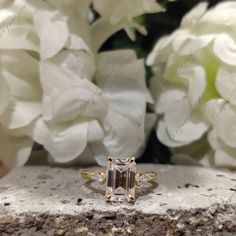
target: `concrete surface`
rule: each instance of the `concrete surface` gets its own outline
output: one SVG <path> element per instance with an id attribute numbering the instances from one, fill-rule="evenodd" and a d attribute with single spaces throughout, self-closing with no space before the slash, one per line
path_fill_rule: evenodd
<path id="1" fill-rule="evenodd" d="M 14 170 L 0 181 L 0 230 L 7 235 L 14 235 L 14 233 L 7 234 L 7 229 L 6 225 L 12 223 L 14 219 L 21 218 L 41 216 L 57 216 L 83 217 L 89 221 L 97 221 L 102 217 L 112 214 L 116 216 L 115 221 L 121 215 L 128 216 L 141 215 L 147 217 L 152 216 L 159 216 L 158 220 L 165 215 L 176 217 L 181 211 L 188 219 L 197 212 L 202 211 L 205 215 L 214 210 L 213 216 L 217 210 L 220 214 L 213 217 L 213 222 L 220 222 L 219 217 L 225 222 L 231 221 L 231 231 L 236 233 L 236 173 L 209 169 L 198 167 L 189 167 L 161 165 L 149 164 L 151 165 L 139 165 L 138 169 L 158 172 L 158 185 L 154 183 L 149 183 L 141 188 L 137 189 L 137 199 L 135 204 L 123 203 L 106 203 L 104 200 L 105 186 L 92 182 L 87 182 L 80 177 L 80 170 L 76 169 L 67 169 L 44 167 L 25 167 Z M 109 217 L 110 229 L 114 228 L 113 221 Z M 158 235 L 166 235 L 167 229 L 163 229 Z M 91 219 L 86 217 L 92 213 L 94 217 Z M 43 235 L 57 235 L 53 230 L 54 234 L 46 233 Z M 178 223 L 175 219 L 175 225 L 174 229 L 175 231 Z M 77 233 L 71 234 L 60 234 L 63 235 L 77 235 Z M 98 235 L 96 229 L 91 231 Z M 220 231 L 226 228 L 219 226 Z M 117 231 L 115 231 L 110 235 L 116 235 Z M 165 226 L 171 229 L 173 225 Z M 127 231 L 126 233 L 117 235 L 128 235 Z M 15 227 L 19 223 L 14 222 Z M 86 229 L 85 235 L 89 235 Z M 133 231 L 132 235 L 137 235 Z M 82 235 L 81 231 L 78 235 Z"/>

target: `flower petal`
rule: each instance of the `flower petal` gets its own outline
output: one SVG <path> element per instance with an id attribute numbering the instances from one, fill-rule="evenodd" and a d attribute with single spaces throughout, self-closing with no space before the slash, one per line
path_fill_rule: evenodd
<path id="1" fill-rule="evenodd" d="M 91 36 L 93 48 L 93 51 L 96 52 L 98 51 L 107 39 L 115 33 L 122 29 L 127 28 L 136 28 L 145 33 L 142 27 L 139 26 L 139 25 L 132 21 L 125 19 L 123 20 L 119 23 L 115 25 L 111 24 L 111 22 L 106 18 L 101 18 L 98 20 L 94 22 L 91 28 Z"/>
<path id="2" fill-rule="evenodd" d="M 88 126 L 88 142 L 95 142 L 102 141 L 104 137 L 104 132 L 101 126 L 98 121 L 94 119 L 94 120 L 89 121 Z"/>
<path id="3" fill-rule="evenodd" d="M 96 82 L 99 87 L 103 89 L 104 96 L 107 98 L 109 105 L 113 111 L 117 112 L 124 115 L 131 117 L 138 122 L 143 122 L 143 119 L 146 108 L 146 102 L 153 102 L 149 92 L 146 87 L 145 82 L 145 74 L 144 65 L 142 60 L 136 60 L 129 63 L 124 62 L 121 64 L 116 64 L 116 58 L 120 56 L 119 61 L 122 57 L 122 53 L 118 51 L 119 52 L 114 52 L 104 53 L 100 54 L 98 58 L 98 66 L 96 78 Z M 110 59 L 108 63 L 104 65 L 104 62 L 107 62 L 106 57 Z M 124 51 L 124 58 L 127 58 L 126 52 L 128 51 Z M 130 75 L 130 71 L 134 72 Z"/>
<path id="4" fill-rule="evenodd" d="M 76 15 L 77 17 L 80 16 L 87 19 L 89 8 L 92 2 L 92 0 L 85 0 L 87 1 L 81 0 L 66 0 L 68 1 L 60 0 L 46 0 L 49 2 L 53 4 L 56 8 L 61 10 L 62 11 L 66 14 L 70 16 L 72 15 Z"/>
<path id="5" fill-rule="evenodd" d="M 211 146 L 215 152 L 214 159 L 214 163 L 212 163 L 218 167 L 229 168 L 234 168 L 232 167 L 236 166 L 236 162 L 235 153 L 236 149 L 228 146 L 221 140 L 218 134 L 216 129 L 214 129 L 208 133 L 208 140 Z"/>
<path id="6" fill-rule="evenodd" d="M 213 151 L 211 150 L 209 150 L 209 151 L 204 154 L 203 154 L 202 158 L 198 160 L 199 162 L 202 166 L 210 168 L 215 165 L 215 156 Z"/>
<path id="7" fill-rule="evenodd" d="M 118 50 L 107 52 L 99 53 L 98 56 L 97 61 L 98 59 L 98 67 L 100 67 L 100 66 L 105 68 L 106 65 L 110 65 L 108 66 L 115 65 L 120 66 L 125 65 L 128 63 L 129 63 L 133 62 L 137 60 L 137 58 L 136 54 L 134 50 L 126 49 L 121 49 L 123 50 Z M 110 74 L 110 72 L 107 73 Z"/>
<path id="8" fill-rule="evenodd" d="M 147 59 L 146 64 L 149 66 L 153 66 L 156 64 L 167 61 L 169 57 L 172 52 L 172 46 L 174 39 L 176 39 L 179 35 L 183 35 L 188 34 L 188 31 L 179 29 L 181 30 L 176 31 L 173 33 L 171 35 L 162 37 L 157 43 L 152 51 L 149 55 Z"/>
<path id="9" fill-rule="evenodd" d="M 20 49 L 29 50 L 37 52 L 39 51 L 38 41 L 35 34 L 34 28 L 31 24 L 23 22 L 24 23 L 17 22 L 13 22 L 15 23 L 11 24 L 10 28 L 6 27 L 0 28 L 0 49 Z"/>
<path id="10" fill-rule="evenodd" d="M 220 29 L 220 31 L 225 31 L 226 27 L 225 29 L 226 26 L 234 25 L 234 23 L 236 19 L 235 13 L 236 7 L 236 5 L 234 1 L 223 1 L 225 2 L 218 3 L 216 6 L 209 9 L 208 9 L 207 13 L 203 15 L 199 21 L 200 26 L 203 26 L 204 30 L 206 30 L 205 26 L 206 27 L 207 25 L 207 30 L 216 30 Z"/>
<path id="11" fill-rule="evenodd" d="M 101 90 L 93 83 L 86 79 L 82 79 L 78 77 L 74 72 L 69 69 L 68 69 L 66 65 L 62 67 L 58 65 L 52 63 L 48 61 L 43 61 L 45 62 L 40 62 L 40 75 L 41 73 L 40 79 L 43 90 L 45 96 L 50 96 L 50 97 L 62 91 L 66 88 L 71 88 L 75 86 L 79 86 L 86 89 L 91 89 L 94 93 L 99 94 L 101 94 Z"/>
<path id="12" fill-rule="evenodd" d="M 164 11 L 164 8 L 154 0 L 141 0 L 142 5 L 144 10 L 145 10 L 145 13 L 152 13 Z"/>
<path id="13" fill-rule="evenodd" d="M 157 131 L 156 131 L 158 139 L 164 144 L 167 146 L 172 147 L 178 147 L 183 146 L 189 143 L 187 142 L 180 142 L 173 139 L 171 137 L 168 133 L 165 122 L 163 121 L 159 121 L 157 128 Z"/>
<path id="14" fill-rule="evenodd" d="M 226 104 L 223 109 L 219 116 L 218 121 L 216 125 L 216 129 L 219 136 L 223 141 L 226 144 L 231 147 L 236 148 L 236 109 L 232 105 Z"/>
<path id="15" fill-rule="evenodd" d="M 233 150 L 229 148 L 229 150 L 225 149 L 221 150 L 222 149 L 216 150 L 215 157 L 215 165 L 222 168 L 235 168 L 236 166 L 236 160 L 235 155 L 236 149 Z"/>
<path id="16" fill-rule="evenodd" d="M 218 72 L 216 80 L 216 86 L 217 90 L 224 99 L 235 105 L 236 105 L 236 69 L 234 68 L 221 67 Z"/>
<path id="17" fill-rule="evenodd" d="M 114 156 L 116 152 L 117 153 L 121 153 L 118 146 L 121 141 L 119 141 L 119 134 L 116 134 L 115 125 L 114 127 L 114 131 L 112 127 L 111 128 L 114 133 L 113 134 L 115 137 L 115 139 L 109 141 L 115 141 L 115 143 L 117 139 L 117 145 L 116 143 L 114 148 L 114 146 L 110 147 L 108 142 L 108 145 L 105 141 L 104 144 L 100 142 L 92 143 L 89 145 L 91 148 L 94 155 L 94 157 L 98 164 L 105 167 L 107 164 L 107 158 L 110 154 L 111 156 L 111 151 L 114 151 Z M 146 139 L 147 139 L 153 126 L 156 121 L 156 116 L 153 114 L 147 114 L 145 120 L 145 133 Z M 141 148 L 134 148 L 134 151 L 126 152 L 129 153 L 134 153 L 131 155 L 135 155 L 138 158 L 142 152 L 144 147 L 144 144 L 139 147 Z M 112 134 L 109 133 L 109 126 L 108 129 L 108 136 Z M 126 131 L 122 130 L 120 131 L 122 132 L 126 132 L 127 130 Z M 129 134 L 127 138 L 131 137 L 131 134 L 129 137 Z M 105 122 L 105 126 L 107 125 Z M 142 128 L 140 131 L 142 132 Z M 126 123 L 127 122 L 123 123 L 126 124 Z M 134 138 L 133 136 L 132 139 Z M 130 144 L 129 142 L 128 145 Z"/>
<path id="18" fill-rule="evenodd" d="M 3 78 L 0 78 L 0 117 L 3 114 L 7 107 L 10 101 L 10 100 L 9 88 L 6 82 Z"/>
<path id="19" fill-rule="evenodd" d="M 126 116 L 122 115 L 111 110 L 109 110 L 104 122 L 104 127 L 106 135 L 104 139 L 104 143 L 110 155 L 119 156 L 131 156 L 135 155 L 144 144 L 145 140 L 144 125 L 138 124 Z"/>
<path id="20" fill-rule="evenodd" d="M 92 58 L 92 54 L 82 50 L 66 50 L 68 51 L 63 51 L 58 54 L 53 58 L 50 61 L 56 65 L 71 71 L 75 73 L 80 78 L 85 78 L 91 80 L 92 80 L 93 77 L 96 69 L 95 65 L 95 61 L 93 57 Z"/>
<path id="21" fill-rule="evenodd" d="M 93 153 L 94 153 L 94 157 L 98 165 L 105 167 L 107 166 L 107 157 L 110 156 L 109 150 L 108 149 L 104 144 L 100 142 L 95 142 L 97 143 L 92 143 L 90 146 Z"/>
<path id="22" fill-rule="evenodd" d="M 43 111 L 44 119 L 48 121 L 52 121 L 54 124 L 58 123 L 72 120 L 79 116 L 94 118 L 101 118 L 105 116 L 107 111 L 107 104 L 105 98 L 101 95 L 101 90 L 88 80 L 78 78 L 76 74 L 65 68 L 60 67 L 48 62 L 45 62 L 40 64 L 40 69 L 43 76 L 41 79 L 45 96 L 43 100 Z"/>
<path id="23" fill-rule="evenodd" d="M 185 64 L 178 72 L 179 77 L 186 80 L 189 89 L 188 91 L 188 95 L 191 106 L 192 106 L 196 105 L 203 94 L 205 90 L 206 86 L 206 78 L 204 68 L 201 66 L 196 64 L 192 64 L 188 63 L 189 64 Z"/>
<path id="24" fill-rule="evenodd" d="M 113 0 L 96 0 L 98 1 L 94 1 L 94 7 L 96 10 L 97 11 L 102 15 L 109 16 L 111 13 L 111 9 L 113 9 L 114 5 L 120 4 L 117 1 Z"/>
<path id="25" fill-rule="evenodd" d="M 151 93 L 153 94 L 155 102 L 155 110 L 157 114 L 161 114 L 165 112 L 168 108 L 170 104 L 174 101 L 178 100 L 182 100 L 186 95 L 187 94 L 184 87 L 182 86 L 176 85 L 164 80 L 161 76 L 161 75 L 157 74 L 154 78 L 151 79 L 150 84 Z"/>
<path id="26" fill-rule="evenodd" d="M 154 0 L 138 0 L 134 1 L 124 0 L 119 1 L 111 0 L 97 0 L 95 1 L 94 2 L 94 8 L 104 17 L 110 18 L 110 22 L 111 21 L 113 25 L 118 24 L 122 19 L 126 18 L 130 19 L 137 16 L 141 15 L 145 13 L 152 13 L 156 12 L 163 11 L 163 8 Z"/>
<path id="27" fill-rule="evenodd" d="M 19 166 L 23 166 L 27 161 L 30 155 L 32 149 L 33 143 L 32 139 L 31 139 L 27 137 L 15 137 L 6 133 L 2 130 L 0 130 L 0 151 L 1 149 L 0 159 L 7 167 L 11 168 Z"/>
<path id="28" fill-rule="evenodd" d="M 87 144 L 88 132 L 88 123 L 85 121 L 76 120 L 76 121 L 58 126 L 49 126 L 45 123 L 44 123 L 42 119 L 38 119 L 29 131 L 29 133 L 36 142 L 43 145 L 46 150 L 50 153 L 55 161 L 59 163 L 64 163 L 72 161 L 75 159 L 84 151 Z"/>
<path id="29" fill-rule="evenodd" d="M 0 121 L 3 125 L 9 129 L 15 129 L 23 127 L 29 124 L 36 118 L 41 114 L 41 103 L 32 101 L 24 101 L 16 100 L 11 102 L 9 106 L 0 119 Z"/>
<path id="30" fill-rule="evenodd" d="M 7 82 L 12 96 L 23 99 L 36 100 L 41 101 L 42 92 L 40 83 L 38 77 L 39 72 L 38 63 L 34 58 L 27 53 L 22 50 L 20 51 L 10 51 L 4 50 L 0 55 L 0 62 L 2 66 L 2 75 Z"/>
<path id="31" fill-rule="evenodd" d="M 91 4 L 92 4 L 92 0 L 66 0 L 68 1 L 60 0 L 46 0 L 56 7 L 56 9 L 57 9 L 65 15 L 67 16 L 67 23 L 69 30 L 69 37 L 65 47 L 71 49 L 84 50 L 88 51 L 91 50 L 87 47 L 90 45 L 90 37 L 89 33 L 90 29 L 90 21 L 89 16 L 94 14 L 93 13 L 90 8 Z M 93 21 L 92 19 L 91 22 Z"/>
<path id="32" fill-rule="evenodd" d="M 94 94 L 92 90 L 85 89 L 78 86 L 72 88 L 66 89 L 57 95 L 50 99 L 45 99 L 43 109 L 44 115 L 44 119 L 48 121 L 52 121 L 54 124 L 57 123 L 68 121 L 72 120 L 79 116 L 87 117 L 92 118 L 102 118 L 106 115 L 107 109 L 107 105 L 106 101 L 103 97 L 98 94 Z"/>
<path id="33" fill-rule="evenodd" d="M 225 146 L 219 137 L 215 129 L 213 129 L 208 133 L 207 138 L 209 143 L 214 150 L 222 148 L 224 146 Z"/>
<path id="34" fill-rule="evenodd" d="M 90 52 L 91 51 L 89 47 L 88 42 L 86 42 L 83 40 L 89 37 L 85 35 L 87 35 L 85 29 L 84 31 L 85 31 L 84 35 L 82 35 L 81 36 L 77 33 L 70 33 L 68 40 L 65 46 L 65 47 L 69 49 L 80 50 L 84 50 L 88 52 Z M 83 26 L 79 27 L 77 28 L 83 28 L 81 27 Z M 86 41 L 90 41 L 89 39 Z M 81 30 L 80 33 L 81 34 Z"/>
<path id="35" fill-rule="evenodd" d="M 224 108 L 225 102 L 223 99 L 213 99 L 209 101 L 205 104 L 204 112 L 207 119 L 211 124 L 213 126 L 215 126 L 218 120 L 220 114 Z"/>
<path id="36" fill-rule="evenodd" d="M 207 2 L 204 2 L 200 3 L 184 16 L 181 23 L 181 27 L 193 27 L 201 18 L 207 10 L 208 4 Z"/>
<path id="37" fill-rule="evenodd" d="M 199 35 L 195 36 L 195 35 L 188 33 L 190 34 L 181 34 L 177 37 L 176 38 L 173 43 L 173 48 L 179 55 L 186 56 L 184 55 L 188 56 L 198 51 L 207 46 L 215 39 L 216 35 L 215 34 Z"/>
<path id="38" fill-rule="evenodd" d="M 218 58 L 220 60 L 225 63 L 229 65 L 236 66 L 236 43 L 230 35 L 225 33 L 221 33 L 223 34 L 219 34 L 214 41 L 213 47 L 213 51 Z"/>
<path id="39" fill-rule="evenodd" d="M 198 107 L 194 108 L 190 107 L 188 99 L 184 99 L 182 100 L 173 102 L 165 113 L 164 118 L 168 132 L 171 138 L 177 141 L 182 142 L 192 142 L 197 140 L 200 139 L 207 130 L 209 126 L 205 123 L 201 117 L 201 112 L 197 109 L 200 109 Z"/>
<path id="40" fill-rule="evenodd" d="M 71 163 L 69 164 L 73 165 L 86 166 L 91 166 L 96 164 L 94 152 L 93 151 L 90 144 L 88 144 L 84 151 L 80 155 L 80 156 Z"/>
<path id="41" fill-rule="evenodd" d="M 61 15 L 57 12 L 53 11 L 42 11 L 42 10 L 34 13 L 34 23 L 36 31 L 40 40 L 40 53 L 41 59 L 47 59 L 54 56 L 55 55 L 64 47 L 68 40 L 69 35 L 67 23 L 66 25 L 66 18 Z"/>

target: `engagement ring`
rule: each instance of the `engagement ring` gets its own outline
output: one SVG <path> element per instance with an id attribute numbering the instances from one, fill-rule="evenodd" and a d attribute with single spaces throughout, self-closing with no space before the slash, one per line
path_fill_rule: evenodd
<path id="1" fill-rule="evenodd" d="M 135 202 L 135 187 L 140 186 L 142 183 L 154 181 L 157 176 L 157 172 L 145 172 L 136 170 L 136 163 L 134 157 L 128 158 L 118 158 L 108 157 L 107 170 L 95 171 L 86 170 L 81 173 L 82 177 L 86 179 L 97 181 L 101 184 L 106 184 L 106 193 L 105 197 L 107 202 L 113 201 L 117 202 L 122 202 L 126 200 L 129 202 Z"/>

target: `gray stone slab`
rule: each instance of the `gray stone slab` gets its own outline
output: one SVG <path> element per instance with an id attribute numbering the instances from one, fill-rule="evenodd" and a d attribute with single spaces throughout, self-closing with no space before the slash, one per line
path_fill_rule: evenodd
<path id="1" fill-rule="evenodd" d="M 126 235 L 129 233 L 129 228 L 119 227 L 114 223 L 127 217 L 126 221 L 139 218 L 143 219 L 147 217 L 146 222 L 151 221 L 143 226 L 144 220 L 137 226 L 138 219 L 132 224 L 128 224 L 131 228 L 131 233 L 140 226 L 139 233 L 148 231 L 155 220 L 165 222 L 168 217 L 171 223 L 157 229 L 166 233 L 168 229 L 172 230 L 189 230 L 189 224 L 178 225 L 179 222 L 177 218 L 178 214 L 182 214 L 184 218 L 188 219 L 192 217 L 196 220 L 202 220 L 202 216 L 195 216 L 196 212 L 200 212 L 210 222 L 211 232 L 213 224 L 219 223 L 219 232 L 228 232 L 222 222 L 231 222 L 229 233 L 235 228 L 236 234 L 236 174 L 229 171 L 222 171 L 197 167 L 189 167 L 161 165 L 149 164 L 151 165 L 139 165 L 138 169 L 158 172 L 158 185 L 154 183 L 145 185 L 141 188 L 137 189 L 137 199 L 135 204 L 123 203 L 105 203 L 104 198 L 105 186 L 94 182 L 87 182 L 80 177 L 80 170 L 44 167 L 25 167 L 14 170 L 0 181 L 0 228 L 6 235 L 9 230 L 9 224 L 13 224 L 11 228 L 17 229 L 8 235 L 11 235 L 21 229 L 19 219 L 34 219 L 42 217 L 49 217 L 54 223 L 55 217 L 71 217 L 68 219 L 77 219 L 78 222 L 97 222 L 95 226 L 89 228 L 88 224 L 80 226 L 78 230 L 84 230 L 80 228 L 84 226 L 85 234 L 98 235 L 98 232 L 103 232 L 98 226 L 99 221 L 101 226 L 105 221 L 107 229 L 103 229 L 105 233 L 111 233 L 111 235 L 118 233 Z M 77 235 L 77 231 L 73 231 L 72 235 Z M 105 218 L 113 214 L 113 218 Z M 64 228 L 65 232 L 69 232 L 65 226 Z M 198 232 L 196 226 L 193 232 Z M 214 216 L 215 212 L 219 212 L 219 214 Z M 55 235 L 54 230 L 51 235 Z M 83 234 L 79 231 L 78 235 Z M 32 226 L 37 223 L 31 223 Z M 48 230 L 46 234 L 50 235 Z M 74 221 L 69 224 L 73 225 Z M 133 230 L 131 226 L 135 226 Z M 91 220 L 91 213 L 93 216 Z"/>

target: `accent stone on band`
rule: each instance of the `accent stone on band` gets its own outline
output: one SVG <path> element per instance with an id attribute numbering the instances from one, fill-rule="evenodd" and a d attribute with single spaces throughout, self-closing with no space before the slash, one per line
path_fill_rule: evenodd
<path id="1" fill-rule="evenodd" d="M 105 181 L 106 177 L 105 173 L 103 172 L 99 172 L 95 173 L 95 174 L 91 176 L 91 180 L 95 180 L 96 181 L 101 182 Z"/>
<path id="2" fill-rule="evenodd" d="M 135 200 L 135 184 L 136 166 L 135 159 L 133 158 L 108 158 L 107 175 L 106 199 L 108 201 L 117 201 L 121 202 L 126 200 L 130 202 Z"/>
<path id="3" fill-rule="evenodd" d="M 152 181 L 157 178 L 157 173 L 155 172 L 145 172 L 139 171 L 136 175 L 136 183 L 145 183 L 151 181 Z"/>
<path id="4" fill-rule="evenodd" d="M 87 179 L 97 181 L 101 184 L 105 183 L 106 181 L 106 172 L 104 171 L 97 171 L 95 172 L 93 171 L 86 170 L 81 173 L 81 174 L 84 179 Z"/>

